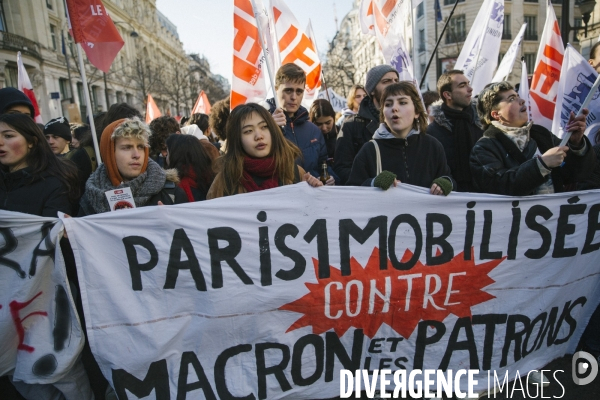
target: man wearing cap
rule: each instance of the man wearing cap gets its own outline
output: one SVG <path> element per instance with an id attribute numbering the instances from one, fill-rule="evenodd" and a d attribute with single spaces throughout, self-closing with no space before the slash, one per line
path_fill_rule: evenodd
<path id="1" fill-rule="evenodd" d="M 334 164 L 333 168 L 344 185 L 349 177 L 355 156 L 364 144 L 370 140 L 380 124 L 379 116 L 380 102 L 380 98 L 384 88 L 391 84 L 399 81 L 399 76 L 397 71 L 390 65 L 382 65 L 371 68 L 367 73 L 365 87 L 368 94 L 361 102 L 357 114 L 347 118 L 343 124 L 337 138 L 334 159 Z"/>
<path id="2" fill-rule="evenodd" d="M 33 119 L 34 115 L 34 107 L 30 100 L 24 93 L 17 89 L 12 87 L 8 87 L 0 89 L 0 114 L 13 113 L 22 113 L 30 115 Z"/>
<path id="3" fill-rule="evenodd" d="M 70 127 L 68 120 L 64 116 L 50 120 L 44 127 L 44 134 L 54 154 L 58 156 L 68 153 L 70 150 L 69 145 L 72 139 Z"/>

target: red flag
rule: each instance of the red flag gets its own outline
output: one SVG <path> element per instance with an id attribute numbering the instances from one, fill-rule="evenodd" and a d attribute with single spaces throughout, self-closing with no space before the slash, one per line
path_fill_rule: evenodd
<path id="1" fill-rule="evenodd" d="M 18 89 L 24 93 L 28 97 L 32 103 L 34 108 L 34 119 L 36 123 L 43 123 L 40 112 L 30 79 L 22 61 L 21 54 L 19 51 L 17 54 L 18 78 Z"/>
<path id="2" fill-rule="evenodd" d="M 114 59 L 120 50 L 124 45 L 124 41 L 115 26 L 108 14 L 101 0 L 66 0 L 67 4 L 71 33 L 76 43 L 80 42 L 90 62 L 99 69 L 107 73 Z"/>
<path id="3" fill-rule="evenodd" d="M 543 32 L 541 38 L 529 94 L 530 98 L 531 115 L 536 124 L 544 126 L 548 129 L 552 129 L 555 105 L 564 54 L 564 48 L 559 27 L 551 1 L 548 0 L 547 17 Z"/>
<path id="4" fill-rule="evenodd" d="M 210 114 L 211 108 L 208 98 L 204 91 L 202 89 L 192 111 L 192 114 L 199 113 Z"/>
<path id="5" fill-rule="evenodd" d="M 150 94 L 148 94 L 147 102 L 146 115 L 146 124 L 149 124 L 152 120 L 157 118 L 161 116 L 162 115 L 158 107 Z"/>

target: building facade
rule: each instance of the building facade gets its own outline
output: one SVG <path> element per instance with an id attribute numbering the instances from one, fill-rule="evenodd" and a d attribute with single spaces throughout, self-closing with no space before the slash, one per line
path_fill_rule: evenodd
<path id="1" fill-rule="evenodd" d="M 105 74 L 90 64 L 84 56 L 88 84 L 94 113 L 107 110 L 110 105 L 119 102 L 126 102 L 144 112 L 147 95 L 152 95 L 163 114 L 180 115 L 188 114 L 198 93 L 191 83 L 190 59 L 185 53 L 177 32 L 177 27 L 156 9 L 156 0 L 104 0 L 103 3 L 115 24 L 125 43 L 112 65 L 109 73 Z M 68 108 L 72 102 L 84 120 L 86 115 L 84 93 L 76 47 L 69 35 L 64 0 L 0 0 L 0 87 L 17 86 L 16 54 L 20 51 L 33 86 L 44 121 L 61 116 L 69 116 Z M 207 63 L 208 73 L 211 67 Z"/>
<path id="2" fill-rule="evenodd" d="M 432 56 L 438 38 L 442 36 L 437 52 L 437 57 L 433 57 L 431 64 L 422 85 L 422 90 L 435 90 L 438 77 L 445 71 L 453 68 L 470 29 L 482 4 L 481 0 L 459 0 L 454 12 L 443 35 L 442 32 L 456 0 L 438 0 L 441 8 L 441 21 L 436 21 L 435 0 L 425 0 L 409 15 L 404 17 L 406 29 L 405 34 L 406 45 L 412 56 L 416 78 L 420 81 Z M 344 59 L 346 63 L 354 66 L 355 83 L 364 84 L 365 75 L 369 68 L 384 63 L 384 58 L 374 36 L 362 34 L 358 16 L 361 0 L 356 0 L 353 8 L 344 19 L 338 32 L 331 44 L 327 57 L 327 62 Z M 547 5 L 546 0 L 505 0 L 505 11 L 504 27 L 499 58 L 501 60 L 524 23 L 528 24 L 521 47 L 520 53 L 525 59 L 529 75 L 532 74 L 541 36 L 546 19 Z M 582 17 L 578 6 L 581 0 L 569 1 L 569 26 L 578 27 L 582 25 Z M 588 33 L 588 37 L 597 40 L 600 30 L 600 6 L 595 6 L 599 12 L 594 14 L 590 26 L 595 23 Z M 520 82 L 521 64 L 516 62 L 508 80 L 514 84 Z M 569 41 L 576 49 L 580 48 L 581 30 L 570 32 Z M 551 0 L 560 26 L 562 11 L 562 0 Z M 330 85 L 341 94 L 349 87 Z M 411 29 L 411 17 L 415 18 L 415 28 Z M 347 30 L 351 34 L 345 35 L 342 30 Z"/>

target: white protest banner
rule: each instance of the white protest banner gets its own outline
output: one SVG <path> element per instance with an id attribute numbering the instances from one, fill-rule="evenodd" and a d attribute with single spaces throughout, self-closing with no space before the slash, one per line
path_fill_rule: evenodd
<path id="1" fill-rule="evenodd" d="M 462 70 L 466 76 L 471 82 L 474 94 L 479 93 L 492 79 L 494 70 L 496 69 L 501 42 L 503 28 L 504 12 L 504 0 L 485 0 L 482 5 L 470 30 L 462 49 L 456 62 L 455 69 Z"/>
<path id="2" fill-rule="evenodd" d="M 515 39 L 504 56 L 497 70 L 495 75 L 492 80 L 492 82 L 499 82 L 507 79 L 511 72 L 514 64 L 517 57 L 527 24 L 525 22 L 521 28 Z"/>
<path id="3" fill-rule="evenodd" d="M 335 112 L 341 111 L 343 109 L 347 107 L 347 99 L 343 97 L 338 94 L 331 88 L 327 88 L 327 91 L 319 91 L 317 98 L 320 99 L 324 99 L 329 100 Z"/>
<path id="4" fill-rule="evenodd" d="M 552 132 L 557 136 L 562 137 L 562 127 L 566 126 L 571 112 L 577 114 L 585 99 L 589 93 L 598 75 L 598 74 L 585 58 L 569 44 L 565 50 L 561 73 L 562 78 L 558 84 L 558 90 L 552 128 Z M 586 119 L 587 125 L 585 133 L 594 145 L 596 133 L 600 130 L 600 92 L 597 91 L 593 96 L 588 108 L 589 114 Z"/>
<path id="5" fill-rule="evenodd" d="M 0 376 L 12 374 L 14 379 L 30 383 L 52 383 L 64 377 L 74 364 L 83 346 L 83 335 L 72 299 L 60 248 L 58 244 L 63 224 L 57 218 L 47 218 L 0 210 Z"/>
<path id="6" fill-rule="evenodd" d="M 523 376 L 574 349 L 600 299 L 600 192 L 594 191 L 525 197 L 453 193 L 448 197 L 428 195 L 429 190 L 405 185 L 385 191 L 360 187 L 312 188 L 303 183 L 265 191 L 176 206 L 150 207 L 64 220 L 76 258 L 90 346 L 103 372 L 121 399 L 154 395 L 156 399 L 193 398 L 322 399 L 340 395 L 340 369 L 478 370 L 476 390 L 486 390 L 488 370 L 512 382 L 518 370 Z"/>
<path id="7" fill-rule="evenodd" d="M 553 7 L 551 0 L 547 0 L 547 15 L 546 20 L 540 41 L 530 88 L 530 98 L 531 114 L 534 122 L 551 130 L 552 126 L 556 99 L 561 75 L 560 75 L 564 54 L 564 47 L 558 22 Z"/>

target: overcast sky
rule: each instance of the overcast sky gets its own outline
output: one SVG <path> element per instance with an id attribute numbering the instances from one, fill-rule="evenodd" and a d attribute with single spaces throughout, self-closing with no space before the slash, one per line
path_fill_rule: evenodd
<path id="1" fill-rule="evenodd" d="M 211 64 L 211 71 L 222 75 L 231 82 L 233 29 L 233 0 L 157 0 L 156 4 L 158 9 L 177 26 L 180 39 L 186 52 L 204 54 Z M 328 43 L 334 36 L 336 31 L 334 19 L 334 3 L 337 10 L 338 23 L 351 10 L 353 0 L 286 0 L 286 4 L 292 11 L 304 30 L 310 17 L 316 38 L 319 52 L 323 53 L 327 51 Z"/>

